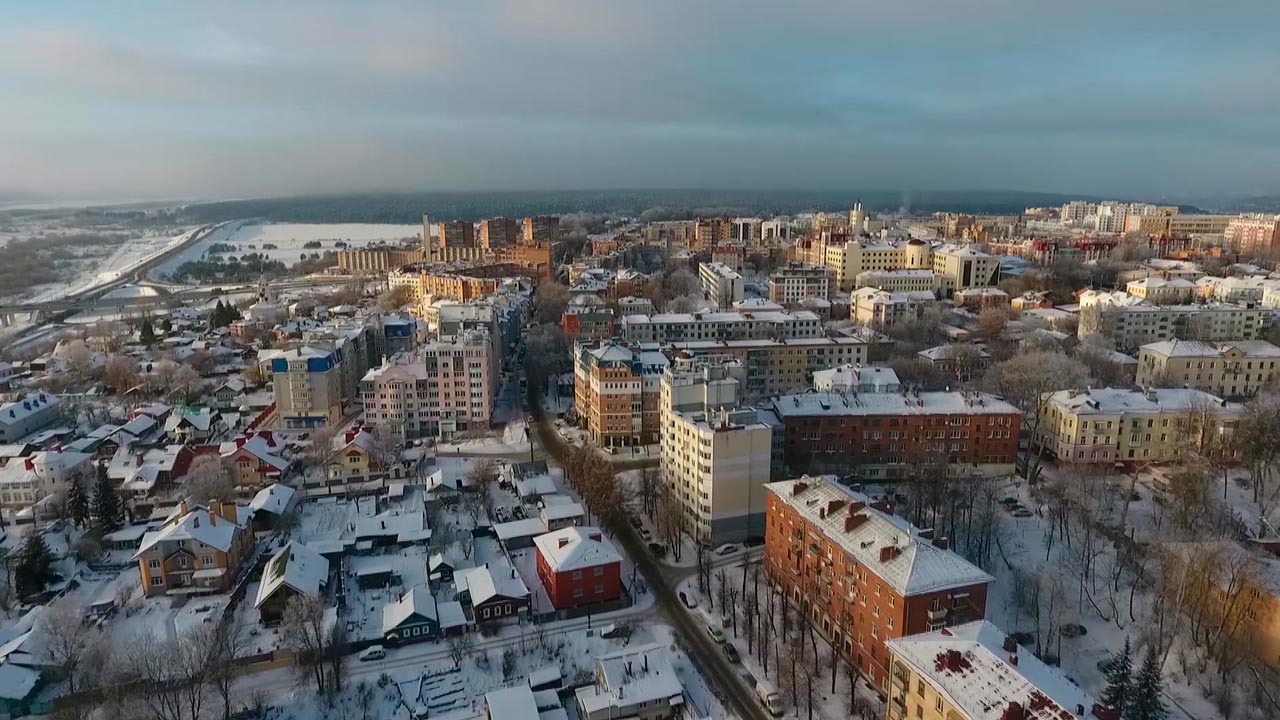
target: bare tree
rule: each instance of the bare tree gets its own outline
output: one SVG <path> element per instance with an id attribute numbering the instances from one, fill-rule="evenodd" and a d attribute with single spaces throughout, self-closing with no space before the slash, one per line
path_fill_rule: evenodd
<path id="1" fill-rule="evenodd" d="M 534 318 L 537 322 L 547 324 L 554 324 L 559 322 L 567 306 L 569 299 L 568 290 L 562 285 L 552 280 L 545 280 L 537 286 L 535 295 Z"/>
<path id="2" fill-rule="evenodd" d="M 976 319 L 977 332 L 980 336 L 989 341 L 995 340 L 1001 337 L 1011 317 L 1011 313 L 1008 308 L 1000 307 L 989 307 L 980 311 Z"/>
<path id="3" fill-rule="evenodd" d="M 1087 369 L 1080 363 L 1061 354 L 1034 352 L 1019 355 L 991 367 L 986 376 L 986 384 L 991 391 L 1003 397 L 1023 412 L 1023 427 L 1032 438 L 1023 457 L 1027 478 L 1034 478 L 1038 470 L 1040 454 L 1036 454 L 1033 462 L 1030 448 L 1043 446 L 1044 439 L 1039 437 L 1040 424 L 1053 391 L 1086 387 L 1088 376 Z"/>
<path id="4" fill-rule="evenodd" d="M 47 607 L 38 620 L 43 638 L 42 654 L 44 660 L 57 669 L 67 681 L 69 694 L 74 694 L 82 689 L 81 674 L 82 664 L 96 643 L 100 641 L 101 631 L 96 629 L 86 630 L 81 623 L 81 613 L 71 602 L 64 600 Z"/>
<path id="5" fill-rule="evenodd" d="M 460 668 L 462 661 L 471 655 L 474 649 L 474 641 L 470 633 L 463 632 L 458 634 L 450 636 L 447 641 L 448 653 L 456 668 Z"/>
<path id="6" fill-rule="evenodd" d="M 236 488 L 231 469 L 222 457 L 215 455 L 200 455 L 192 462 L 188 475 L 187 487 L 188 493 L 196 498 L 198 502 L 204 503 L 213 499 L 226 499 L 234 496 Z"/>
<path id="7" fill-rule="evenodd" d="M 301 676 L 313 680 L 318 694 L 331 696 L 339 690 L 339 679 L 333 671 L 331 665 L 332 656 L 341 654 L 342 639 L 337 630 L 336 618 L 318 594 L 292 597 L 286 605 L 281 626 L 282 639 L 286 647 L 293 652 L 296 658 L 296 666 Z"/>
<path id="8" fill-rule="evenodd" d="M 140 378 L 136 362 L 130 358 L 118 355 L 113 355 L 108 360 L 106 366 L 106 378 L 108 384 L 117 394 L 121 394 L 138 385 Z"/>
<path id="9" fill-rule="evenodd" d="M 208 650 L 208 668 L 207 679 L 212 689 L 223 703 L 223 720 L 230 720 L 233 711 L 232 694 L 238 667 L 238 658 L 246 651 L 250 639 L 248 628 L 239 614 L 235 615 L 216 626 L 207 626 L 213 628 L 205 644 Z"/>
<path id="10" fill-rule="evenodd" d="M 491 458 L 483 458 L 476 461 L 471 467 L 468 472 L 469 483 L 476 489 L 485 505 L 486 510 L 492 513 L 493 507 L 492 487 L 498 481 L 499 471 L 497 462 Z"/>
<path id="11" fill-rule="evenodd" d="M 670 547 L 674 560 L 679 561 L 681 556 L 684 521 L 683 508 L 673 489 L 664 483 L 659 494 L 655 521 L 658 537 Z"/>

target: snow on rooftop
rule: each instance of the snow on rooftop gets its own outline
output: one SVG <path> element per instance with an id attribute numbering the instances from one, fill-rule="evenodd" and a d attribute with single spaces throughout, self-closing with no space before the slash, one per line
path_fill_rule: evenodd
<path id="1" fill-rule="evenodd" d="M 1280 358 L 1280 348 L 1268 342 L 1259 340 L 1245 340 L 1216 343 L 1201 341 L 1175 339 L 1151 343 L 1142 346 L 1142 351 L 1169 357 L 1193 357 L 1216 358 L 1226 354 L 1234 349 L 1247 359 L 1252 358 Z"/>
<path id="2" fill-rule="evenodd" d="M 664 645 L 656 643 L 601 655 L 597 658 L 597 683 L 576 690 L 577 702 L 590 714 L 610 707 L 627 707 L 658 703 L 678 704 L 682 702 L 684 689 L 673 667 L 669 653 Z"/>
<path id="3" fill-rule="evenodd" d="M 415 615 L 435 621 L 437 617 L 435 600 L 428 589 L 421 586 L 417 586 L 408 590 L 399 600 L 391 602 L 384 606 L 382 621 L 382 631 L 384 635 L 400 626 L 404 621 Z"/>
<path id="4" fill-rule="evenodd" d="M 518 599 L 528 597 L 529 591 L 516 570 L 509 566 L 499 565 L 493 568 L 483 566 L 456 571 L 454 579 L 458 592 L 469 592 L 472 606 L 481 604 L 495 597 Z"/>
<path id="5" fill-rule="evenodd" d="M 0 424 L 15 424 L 25 420 L 33 414 L 44 411 L 50 408 L 56 408 L 59 404 L 59 399 L 55 396 L 41 392 L 28 395 L 6 404 L 0 406 Z"/>
<path id="6" fill-rule="evenodd" d="M 174 513 L 159 530 L 144 535 L 140 548 L 134 555 L 135 559 L 158 543 L 168 541 L 194 541 L 223 552 L 229 551 L 234 541 L 236 531 L 244 526 L 221 517 L 211 522 L 210 511 L 202 506 L 197 506 L 184 514 Z"/>
<path id="7" fill-rule="evenodd" d="M 861 565 L 882 579 L 901 595 L 906 596 L 992 582 L 995 578 L 955 553 L 937 547 L 930 541 L 917 538 L 919 530 L 901 518 L 872 508 L 868 497 L 827 479 L 806 477 L 766 484 L 765 488 L 804 517 L 812 525 L 820 529 L 827 538 L 836 542 Z M 883 559 L 886 548 L 890 556 Z"/>
<path id="8" fill-rule="evenodd" d="M 899 415 L 1019 414 L 1018 409 L 994 395 L 977 392 L 958 391 L 948 392 L 932 392 L 907 393 L 897 392 L 864 392 L 848 393 L 820 392 L 780 396 L 772 400 L 771 408 L 779 417 L 823 415 L 844 416 Z"/>
<path id="9" fill-rule="evenodd" d="M 273 483 L 259 491 L 250 502 L 249 507 L 256 511 L 264 511 L 279 515 L 283 514 L 296 494 L 296 490 L 288 486 L 277 483 Z"/>
<path id="10" fill-rule="evenodd" d="M 526 683 L 491 691 L 485 693 L 485 700 L 488 711 L 488 717 L 497 720 L 539 720 L 537 705 L 532 691 Z"/>
<path id="11" fill-rule="evenodd" d="M 254 607 L 259 607 L 278 590 L 283 587 L 287 587 L 302 595 L 315 595 L 326 584 L 329 568 L 328 560 L 311 548 L 291 540 L 273 557 L 269 560 L 264 570 Z"/>
<path id="12" fill-rule="evenodd" d="M 611 543 L 605 538 L 599 528 L 570 526 L 556 531 L 545 533 L 534 538 L 535 545 L 549 567 L 554 573 L 586 569 L 621 562 L 621 556 Z"/>
<path id="13" fill-rule="evenodd" d="M 950 628 L 891 640 L 886 643 L 895 656 L 908 664 L 971 720 L 1000 720 L 1011 703 L 1022 705 L 1027 720 L 1058 720 L 1063 717 L 1075 717 L 1078 706 L 1087 713 L 1095 701 L 1059 671 L 1046 665 L 1030 652 L 1022 650 L 999 628 L 987 621 L 977 621 Z"/>
<path id="14" fill-rule="evenodd" d="M 1117 414 L 1183 412 L 1202 406 L 1212 407 L 1219 413 L 1235 414 L 1242 411 L 1242 405 L 1231 403 L 1204 391 L 1187 388 L 1134 389 L 1130 388 L 1094 388 L 1082 391 L 1063 390 L 1052 393 L 1049 402 L 1064 407 L 1077 414 Z"/>

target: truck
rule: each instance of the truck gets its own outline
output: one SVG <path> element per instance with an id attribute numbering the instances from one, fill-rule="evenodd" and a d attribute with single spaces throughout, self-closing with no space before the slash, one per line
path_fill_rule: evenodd
<path id="1" fill-rule="evenodd" d="M 755 688 L 756 695 L 762 705 L 772 717 L 780 717 L 783 713 L 783 709 L 781 697 L 776 688 L 766 680 L 757 680 Z"/>

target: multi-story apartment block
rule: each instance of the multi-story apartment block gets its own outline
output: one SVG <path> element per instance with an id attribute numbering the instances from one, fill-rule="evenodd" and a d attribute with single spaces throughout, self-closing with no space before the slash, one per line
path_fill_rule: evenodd
<path id="1" fill-rule="evenodd" d="M 884 328 L 918 319 L 923 316 L 926 310 L 937 305 L 937 300 L 933 292 L 922 291 L 904 292 L 889 292 L 867 287 L 851 292 L 851 315 L 854 322 L 867 327 Z"/>
<path id="2" fill-rule="evenodd" d="M 733 222 L 726 217 L 698 219 L 694 221 L 692 249 L 697 250 L 709 250 L 717 246 L 727 244 L 731 241 L 733 230 Z"/>
<path id="3" fill-rule="evenodd" d="M 1218 342 L 1259 339 L 1272 324 L 1273 311 L 1269 309 L 1226 304 L 1208 304 L 1155 306 L 1144 304 L 1104 304 L 1092 313 L 1082 313 L 1078 334 L 1082 338 L 1096 333 L 1111 339 L 1117 349 L 1124 351 L 1133 349 L 1148 343 L 1174 339 L 1194 339 L 1213 342 Z"/>
<path id="4" fill-rule="evenodd" d="M 872 479 L 900 477 L 914 465 L 947 462 L 958 472 L 992 476 L 1012 473 L 1016 459 L 1021 415 L 1020 410 L 994 396 L 975 392 L 897 392 L 811 393 L 779 396 L 769 401 L 769 407 L 782 426 L 785 463 L 796 471 L 854 468 L 861 477 Z"/>
<path id="5" fill-rule="evenodd" d="M 769 481 L 776 466 L 774 428 L 760 421 L 756 409 L 738 408 L 741 367 L 679 359 L 676 366 L 668 368 L 661 378 L 661 465 L 665 482 L 682 506 L 686 531 L 699 542 L 713 544 L 760 534 L 763 528 L 764 499 L 763 484 Z"/>
<path id="6" fill-rule="evenodd" d="M 477 246 L 475 235 L 475 226 L 471 221 L 455 220 L 440 223 L 439 248 L 465 247 L 469 248 Z"/>
<path id="7" fill-rule="evenodd" d="M 701 263 L 699 273 L 704 293 L 707 299 L 719 308 L 728 308 L 734 303 L 742 300 L 744 295 L 745 283 L 741 274 L 727 265 L 717 262 Z"/>
<path id="8" fill-rule="evenodd" d="M 343 249 L 338 254 L 338 268 L 344 272 L 355 274 L 376 274 L 387 273 L 399 267 L 424 261 L 423 251 L 419 248 L 373 247 L 375 248 Z"/>
<path id="9" fill-rule="evenodd" d="M 30 394 L 0 406 L 0 443 L 14 443 L 61 418 L 60 399 L 55 396 L 40 392 Z"/>
<path id="10" fill-rule="evenodd" d="M 939 276 L 940 292 L 943 297 L 951 297 L 956 291 L 977 287 L 988 287 L 996 285 L 999 280 L 999 261 L 996 257 L 979 251 L 970 246 L 948 245 L 932 250 L 932 268 L 935 274 Z"/>
<path id="11" fill-rule="evenodd" d="M 1273 304 L 1268 303 L 1267 290 L 1280 290 L 1280 280 L 1261 277 L 1235 277 L 1221 278 L 1207 275 L 1195 280 L 1196 294 L 1201 299 L 1226 303 L 1260 305 L 1269 308 L 1275 308 L 1273 292 L 1272 298 Z"/>
<path id="12" fill-rule="evenodd" d="M 1250 214 L 1231 219 L 1224 230 L 1224 243 L 1238 253 L 1245 256 L 1268 255 L 1280 247 L 1280 215 Z"/>
<path id="13" fill-rule="evenodd" d="M 769 278 L 769 299 L 786 307 L 795 307 L 801 305 L 807 298 L 817 298 L 829 300 L 835 284 L 835 273 L 824 265 L 818 265 L 800 262 L 791 262 L 776 271 Z"/>
<path id="14" fill-rule="evenodd" d="M 521 241 L 522 229 L 519 222 L 513 218 L 495 217 L 481 221 L 480 230 L 480 244 L 483 249 L 488 250 L 516 245 Z"/>
<path id="15" fill-rule="evenodd" d="M 887 242 L 854 240 L 838 233 L 821 237 L 816 243 L 817 247 L 810 254 L 821 254 L 821 262 L 833 269 L 838 289 L 847 291 L 853 289 L 857 276 L 866 271 L 882 271 L 900 269 L 933 269 L 932 249 L 928 243 L 915 239 L 904 242 Z"/>
<path id="16" fill-rule="evenodd" d="M 627 342 L 664 344 L 682 342 L 720 340 L 724 341 L 766 339 L 783 340 L 821 337 L 823 333 L 821 319 L 814 313 L 807 311 L 791 312 L 760 312 L 670 313 L 647 316 L 628 316 L 623 318 L 621 326 L 621 338 Z"/>
<path id="17" fill-rule="evenodd" d="M 1277 362 L 1280 358 L 1280 348 L 1265 341 L 1246 341 L 1215 343 L 1195 341 L 1173 340 L 1148 344 L 1140 347 L 1136 380 L 1139 386 L 1161 385 L 1199 389 L 1218 396 L 1232 398 L 1252 396 L 1271 383 L 1277 374 Z"/>
<path id="18" fill-rule="evenodd" d="M 891 292 L 924 292 L 933 293 L 940 289 L 941 278 L 931 270 L 877 270 L 873 271 L 865 271 L 857 275 L 855 282 L 855 288 L 871 288 Z"/>
<path id="19" fill-rule="evenodd" d="M 891 514 L 888 507 L 832 481 L 808 477 L 766 484 L 767 512 L 764 567 L 771 580 L 803 610 L 807 619 L 878 688 L 888 688 L 890 660 L 887 641 L 984 619 L 990 575 L 948 550 L 944 537 L 927 538 L 920 530 Z"/>
<path id="20" fill-rule="evenodd" d="M 644 349 L 612 343 L 603 343 L 598 345 L 575 344 L 575 410 L 581 424 L 585 427 L 594 443 L 601 447 L 627 447 L 651 444 L 657 440 L 659 429 L 659 381 L 669 362 L 668 357 L 656 349 Z"/>
<path id="21" fill-rule="evenodd" d="M 360 383 L 366 423 L 384 427 L 397 439 L 448 438 L 459 432 L 487 428 L 493 411 L 499 373 L 498 360 L 490 333 L 481 327 L 462 332 L 454 341 L 441 341 L 424 344 L 412 355 L 398 355 L 366 373 Z"/>
<path id="22" fill-rule="evenodd" d="M 279 426 L 285 428 L 309 428 L 326 426 L 337 422 L 342 416 L 342 398 L 343 386 L 340 360 L 337 351 L 318 347 L 304 346 L 286 350 L 270 351 L 259 355 L 258 363 L 272 379 L 273 394 Z"/>
<path id="23" fill-rule="evenodd" d="M 522 242 L 526 245 L 536 245 L 540 244 L 551 245 L 560 241 L 560 217 L 553 215 L 540 215 L 525 218 L 523 222 Z"/>
<path id="24" fill-rule="evenodd" d="M 670 351 L 693 358 L 722 363 L 736 363 L 745 369 L 742 381 L 743 404 L 754 403 L 762 398 L 790 392 L 799 392 L 811 386 L 816 372 L 845 364 L 866 364 L 868 345 L 863 339 L 851 337 L 821 337 L 778 341 L 772 340 L 708 341 L 672 343 Z"/>
<path id="25" fill-rule="evenodd" d="M 745 266 L 746 254 L 746 247 L 740 243 L 716 245 L 710 249 L 711 262 L 721 264 L 736 272 L 742 272 Z"/>
<path id="26" fill-rule="evenodd" d="M 1196 389 L 1164 389 L 1099 388 L 1082 391 L 1062 390 L 1051 394 L 1041 413 L 1034 441 L 1050 451 L 1063 463 L 1115 464 L 1172 462 L 1202 437 L 1225 438 L 1232 434 L 1242 413 L 1242 406 Z"/>
<path id="27" fill-rule="evenodd" d="M 33 508 L 47 498 L 55 496 L 64 497 L 72 482 L 88 482 L 92 476 L 92 453 L 65 450 L 51 450 L 36 452 L 8 463 L 0 468 L 0 505 L 9 508 Z"/>
<path id="28" fill-rule="evenodd" d="M 1016 640 L 994 625 L 984 620 L 892 640 L 886 644 L 891 658 L 887 719 L 895 720 L 1082 720 L 1087 714 L 1095 720 L 1116 720 L 1120 712 L 1103 708 L 1058 669 L 1045 664 L 1031 652 L 1021 648 Z"/>
<path id="29" fill-rule="evenodd" d="M 211 499 L 207 506 L 190 506 L 183 500 L 159 529 L 146 533 L 134 558 L 138 562 L 144 594 L 151 596 L 165 594 L 215 593 L 229 590 L 247 560 L 252 556 L 253 540 L 251 527 L 252 509 Z"/>
<path id="30" fill-rule="evenodd" d="M 403 285 L 411 288 L 415 303 L 444 298 L 465 301 L 486 297 L 494 293 L 511 279 L 528 276 L 529 272 L 520 266 L 512 263 L 496 263 L 494 264 L 455 267 L 412 265 L 399 268 L 388 273 L 388 283 L 392 288 Z"/>

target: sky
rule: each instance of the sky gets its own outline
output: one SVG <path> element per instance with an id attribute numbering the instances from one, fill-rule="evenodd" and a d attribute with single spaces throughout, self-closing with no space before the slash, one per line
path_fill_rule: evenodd
<path id="1" fill-rule="evenodd" d="M 0 192 L 76 198 L 226 198 L 355 191 L 682 188 L 739 189 L 1013 189 L 1157 199 L 1280 192 L 1280 7 L 1276 0 L 698 0 L 495 0 L 179 2 L 0 0 Z"/>

